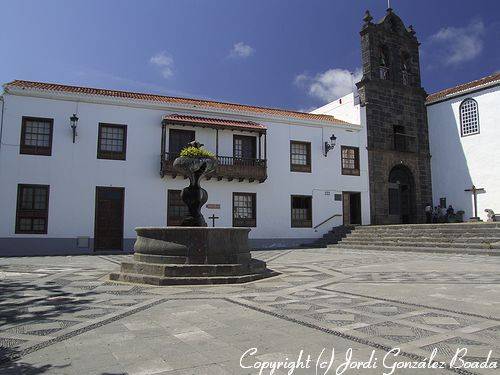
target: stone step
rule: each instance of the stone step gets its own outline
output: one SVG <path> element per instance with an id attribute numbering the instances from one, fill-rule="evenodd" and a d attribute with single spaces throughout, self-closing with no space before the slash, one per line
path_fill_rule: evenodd
<path id="1" fill-rule="evenodd" d="M 187 256 L 172 256 L 158 255 L 148 254 L 134 253 L 134 259 L 138 262 L 150 263 L 159 264 L 183 264 L 187 263 Z"/>
<path id="2" fill-rule="evenodd" d="M 356 238 L 373 240 L 374 239 L 399 238 L 408 238 L 412 239 L 429 238 L 454 239 L 461 239 L 465 240 L 470 239 L 477 239 L 484 238 L 493 241 L 500 239 L 500 233 L 495 233 L 477 234 L 462 232 L 453 234 L 433 233 L 426 232 L 418 233 L 392 232 L 384 233 L 353 233 L 345 237 L 348 238 Z"/>
<path id="3" fill-rule="evenodd" d="M 500 237 L 418 237 L 396 236 L 353 236 L 345 237 L 342 241 L 347 243 L 352 241 L 369 243 L 378 242 L 400 242 L 423 243 L 430 242 L 440 244 L 454 244 L 452 243 L 469 244 L 494 243 L 500 243 Z"/>
<path id="4" fill-rule="evenodd" d="M 195 277 L 233 276 L 244 274 L 250 274 L 263 272 L 266 268 L 266 263 L 260 260 L 252 259 L 249 263 L 243 264 L 182 264 L 157 264 L 133 261 L 134 262 L 127 262 L 125 261 L 121 263 L 121 272 L 125 274 L 139 274 L 164 277 L 186 277 L 190 276 Z"/>
<path id="5" fill-rule="evenodd" d="M 458 227 L 462 226 L 475 227 L 481 226 L 485 227 L 489 227 L 500 226 L 500 222 L 486 222 L 473 222 L 451 223 L 431 223 L 429 224 L 425 223 L 403 224 L 394 224 L 384 225 L 385 224 L 378 225 L 366 225 L 356 226 L 356 229 L 365 228 L 382 228 L 389 227 L 394 228 L 417 227 L 438 227 L 442 226 L 453 227 Z"/>
<path id="6" fill-rule="evenodd" d="M 438 224 L 416 224 L 394 225 L 376 225 L 360 226 L 356 227 L 356 232 L 373 231 L 401 231 L 424 230 L 457 230 L 461 231 L 478 230 L 491 230 L 500 229 L 500 222 L 495 222 L 491 223 L 467 223 L 445 224 L 446 223 Z"/>
<path id="7" fill-rule="evenodd" d="M 259 273 L 249 274 L 234 276 L 196 277 L 166 277 L 128 273 L 110 273 L 110 280 L 115 281 L 146 284 L 159 286 L 170 285 L 196 285 L 219 284 L 225 284 L 244 283 L 278 275 L 278 273 L 267 269 L 265 272 Z"/>
<path id="8" fill-rule="evenodd" d="M 393 251 L 414 252 L 439 253 L 447 253 L 468 254 L 487 255 L 491 255 L 500 256 L 500 250 L 496 249 L 474 249 L 468 248 L 464 249 L 456 248 L 434 247 L 427 247 L 405 246 L 390 246 L 368 245 L 362 245 L 346 244 L 341 242 L 341 243 L 334 245 L 328 245 L 328 248 L 344 249 L 363 250 Z"/>
<path id="9" fill-rule="evenodd" d="M 302 244 L 301 247 L 312 248 L 320 248 L 325 247 L 329 244 L 333 244 L 337 243 L 343 239 L 346 235 L 352 231 L 356 227 L 348 225 L 349 226 L 340 225 L 342 226 L 333 227 L 329 232 L 325 233 L 322 237 L 311 243 Z"/>
<path id="10" fill-rule="evenodd" d="M 342 244 L 357 246 L 355 245 L 365 245 L 388 246 L 394 246 L 419 247 L 440 248 L 475 249 L 500 249 L 500 243 L 496 243 L 492 244 L 488 243 L 456 243 L 428 242 L 397 241 L 371 241 L 343 240 Z"/>
<path id="11" fill-rule="evenodd" d="M 489 229 L 474 229 L 452 230 L 448 230 L 444 229 L 440 230 L 435 229 L 425 230 L 374 230 L 354 231 L 349 235 L 366 236 L 372 235 L 381 236 L 392 236 L 396 235 L 407 236 L 414 236 L 412 237 L 421 236 L 479 236 L 496 237 L 500 237 L 500 229 L 493 228 Z"/>

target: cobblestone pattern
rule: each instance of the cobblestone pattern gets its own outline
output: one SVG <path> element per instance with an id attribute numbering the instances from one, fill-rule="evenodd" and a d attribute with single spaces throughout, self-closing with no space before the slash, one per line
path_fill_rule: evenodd
<path id="1" fill-rule="evenodd" d="M 500 290 L 500 260 L 494 257 L 453 255 L 333 250 L 329 249 L 305 249 L 255 252 L 253 256 L 268 261 L 271 268 L 280 272 L 280 276 L 252 283 L 237 285 L 186 287 L 152 287 L 108 282 L 106 276 L 125 256 L 88 257 L 58 258 L 29 258 L 5 259 L 0 262 L 0 361 L 6 365 L 27 355 L 90 331 L 95 330 L 170 301 L 191 305 L 193 300 L 214 301 L 221 300 L 312 329 L 376 349 L 400 347 L 409 358 L 425 358 L 435 347 L 443 358 L 465 344 L 469 349 L 468 358 L 485 358 L 491 349 L 500 361 L 500 301 L 478 301 L 478 308 L 474 311 L 452 307 L 447 302 L 430 304 L 425 298 L 406 298 L 387 296 L 388 288 L 427 288 L 429 284 L 456 285 L 464 289 L 464 294 L 471 295 L 467 288 L 475 287 L 487 292 Z M 498 303 L 497 309 L 481 311 L 480 305 Z M 401 269 L 410 264 L 420 264 L 417 270 Z M 41 259 L 49 265 L 38 264 Z M 487 264 L 489 268 L 477 266 Z"/>

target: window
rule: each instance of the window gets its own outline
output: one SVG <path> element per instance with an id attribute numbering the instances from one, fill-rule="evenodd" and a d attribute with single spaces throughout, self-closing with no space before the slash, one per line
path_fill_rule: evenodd
<path id="1" fill-rule="evenodd" d="M 311 144 L 308 142 L 290 141 L 290 155 L 291 171 L 300 172 L 311 172 Z"/>
<path id="2" fill-rule="evenodd" d="M 379 78 L 385 80 L 389 79 L 389 61 L 387 48 L 385 46 L 381 46 L 379 49 Z"/>
<path id="3" fill-rule="evenodd" d="M 195 131 L 189 130 L 169 129 L 169 142 L 168 159 L 172 161 L 179 156 L 180 152 L 191 142 L 195 141 Z"/>
<path id="4" fill-rule="evenodd" d="M 22 123 L 20 149 L 21 154 L 41 155 L 50 156 L 51 154 L 53 126 L 53 119 L 28 117 L 22 117 Z"/>
<path id="5" fill-rule="evenodd" d="M 358 176 L 360 175 L 359 156 L 359 148 L 355 147 L 345 146 L 341 146 L 341 151 L 342 175 L 353 175 Z"/>
<path id="6" fill-rule="evenodd" d="M 461 133 L 462 137 L 479 133 L 479 124 L 478 107 L 477 102 L 473 99 L 470 98 L 463 101 L 460 106 L 460 111 Z"/>
<path id="7" fill-rule="evenodd" d="M 312 227 L 312 196 L 291 196 L 291 227 Z"/>
<path id="8" fill-rule="evenodd" d="M 127 129 L 126 125 L 106 124 L 99 124 L 98 147 L 97 157 L 100 159 L 125 160 L 126 158 L 126 147 Z"/>
<path id="9" fill-rule="evenodd" d="M 256 159 L 256 138 L 251 136 L 233 135 L 233 158 Z"/>
<path id="10" fill-rule="evenodd" d="M 238 193 L 234 192 L 233 195 L 233 227 L 256 227 L 256 193 Z"/>
<path id="11" fill-rule="evenodd" d="M 18 187 L 16 221 L 16 225 L 15 232 L 19 234 L 27 233 L 38 234 L 46 234 L 47 231 L 49 193 L 49 185 L 31 185 L 19 184 Z"/>
<path id="12" fill-rule="evenodd" d="M 168 196 L 167 219 L 167 226 L 180 226 L 183 220 L 189 213 L 188 209 L 186 205 L 181 198 L 181 190 L 168 190 Z"/>
<path id="13" fill-rule="evenodd" d="M 402 81 L 403 85 L 410 85 L 410 57 L 408 53 L 406 52 L 402 52 L 401 55 L 401 67 Z"/>
<path id="14" fill-rule="evenodd" d="M 393 131 L 394 149 L 398 151 L 407 151 L 406 137 L 405 130 L 404 126 L 399 125 L 395 125 L 394 127 L 393 125 Z"/>

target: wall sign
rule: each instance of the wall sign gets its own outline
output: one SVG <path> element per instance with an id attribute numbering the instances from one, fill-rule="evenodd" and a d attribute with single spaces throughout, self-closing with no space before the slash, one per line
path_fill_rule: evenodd
<path id="1" fill-rule="evenodd" d="M 206 208 L 209 209 L 220 209 L 220 204 L 206 204 Z"/>

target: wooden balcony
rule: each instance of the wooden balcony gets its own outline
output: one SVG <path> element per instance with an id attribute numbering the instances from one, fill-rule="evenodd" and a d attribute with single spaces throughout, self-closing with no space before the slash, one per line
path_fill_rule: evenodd
<path id="1" fill-rule="evenodd" d="M 217 156 L 217 165 L 215 171 L 206 176 L 206 179 L 209 180 L 213 178 L 219 180 L 227 179 L 228 181 L 237 180 L 240 182 L 247 180 L 250 182 L 258 181 L 260 183 L 264 182 L 267 178 L 267 164 L 265 159 L 259 159 L 239 158 L 223 156 Z M 173 168 L 173 162 L 178 155 L 174 155 L 170 153 L 166 152 L 161 155 L 161 164 L 160 175 L 163 176 L 168 175 L 176 178 L 179 174 Z"/>

